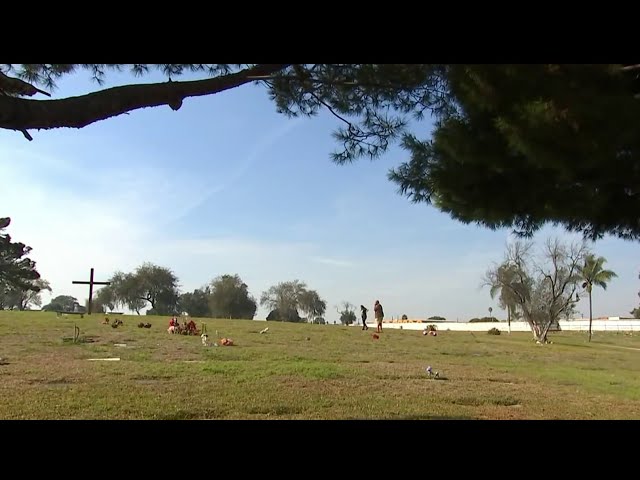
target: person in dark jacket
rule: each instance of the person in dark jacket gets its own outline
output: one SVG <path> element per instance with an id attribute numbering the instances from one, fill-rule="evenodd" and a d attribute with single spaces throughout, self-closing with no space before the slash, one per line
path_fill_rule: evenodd
<path id="1" fill-rule="evenodd" d="M 362 330 L 368 330 L 369 327 L 367 326 L 366 322 L 368 309 L 363 305 L 361 305 L 361 315 L 362 323 L 363 325 Z"/>

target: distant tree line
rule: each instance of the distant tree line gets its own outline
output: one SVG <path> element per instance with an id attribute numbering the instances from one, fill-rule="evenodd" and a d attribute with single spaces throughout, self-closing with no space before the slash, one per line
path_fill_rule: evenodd
<path id="1" fill-rule="evenodd" d="M 258 303 L 250 293 L 247 285 L 238 274 L 231 275 L 227 274 L 216 277 L 207 284 L 190 292 L 180 292 L 177 276 L 170 269 L 149 263 L 144 263 L 134 271 L 129 273 L 117 272 L 109 279 L 111 285 L 101 288 L 94 299 L 92 309 L 96 311 L 105 312 L 112 311 L 116 308 L 126 308 L 139 314 L 145 308 L 149 307 L 146 313 L 150 315 L 171 315 L 185 312 L 192 316 L 199 317 L 242 319 L 253 319 L 257 311 Z M 326 303 L 315 290 L 308 289 L 305 283 L 298 280 L 278 283 L 262 293 L 260 304 L 270 309 L 267 320 L 275 321 L 324 323 L 323 316 L 326 310 Z"/>
<path id="2" fill-rule="evenodd" d="M 220 275 L 205 285 L 190 292 L 180 292 L 178 278 L 171 269 L 146 262 L 131 272 L 116 271 L 109 280 L 111 284 L 98 289 L 93 299 L 92 311 L 105 313 L 112 312 L 117 308 L 125 308 L 140 314 L 143 309 L 148 308 L 146 314 L 169 315 L 187 312 L 190 316 L 241 319 L 254 319 L 257 309 L 257 302 L 239 275 Z M 0 310 L 24 310 L 32 306 L 42 306 L 41 292 L 45 290 L 52 291 L 49 282 L 41 278 L 36 268 L 36 262 L 28 258 L 31 248 L 23 243 L 13 241 L 10 235 L 5 231 L 12 221 L 7 217 L 0 217 Z M 309 289 L 303 281 L 295 280 L 276 284 L 261 294 L 260 303 L 270 309 L 268 320 L 302 322 L 325 323 L 326 303 L 315 290 Z M 85 311 L 89 301 L 82 307 L 74 296 L 58 295 L 41 309 L 45 311 Z"/>

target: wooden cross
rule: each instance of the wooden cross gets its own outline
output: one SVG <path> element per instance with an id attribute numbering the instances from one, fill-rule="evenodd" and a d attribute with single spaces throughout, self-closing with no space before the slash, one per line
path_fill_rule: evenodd
<path id="1" fill-rule="evenodd" d="M 72 284 L 89 284 L 89 302 L 87 315 L 91 315 L 92 311 L 92 307 L 93 285 L 111 285 L 111 282 L 102 282 L 94 281 L 94 268 L 90 268 L 90 277 L 89 281 L 72 281 Z"/>

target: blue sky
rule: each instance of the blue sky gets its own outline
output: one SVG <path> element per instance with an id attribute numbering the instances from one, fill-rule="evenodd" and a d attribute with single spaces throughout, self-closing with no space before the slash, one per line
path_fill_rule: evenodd
<path id="1" fill-rule="evenodd" d="M 276 113 L 263 88 L 249 85 L 213 96 L 187 99 L 177 113 L 166 106 L 141 110 L 75 130 L 33 131 L 34 142 L 27 142 L 20 133 L 0 130 L 0 176 L 2 180 L 1 215 L 13 217 L 9 232 L 17 240 L 30 244 L 41 275 L 52 283 L 53 295 L 72 294 L 84 302 L 88 288 L 71 284 L 72 280 L 85 279 L 92 265 L 101 281 L 117 270 L 131 271 L 146 260 L 170 268 L 179 276 L 182 290 L 193 290 L 221 274 L 239 274 L 257 299 L 270 285 L 299 278 L 328 302 L 327 320 L 337 319 L 335 306 L 344 300 L 370 306 L 379 298 L 387 316 L 423 317 L 434 315 L 463 320 L 487 314 L 490 306 L 499 311 L 486 290 L 478 288 L 483 274 L 491 262 L 500 260 L 510 231 L 493 232 L 453 221 L 430 206 L 411 204 L 386 177 L 388 170 L 405 160 L 406 153 L 395 147 L 377 161 L 362 160 L 342 167 L 331 162 L 329 155 L 336 145 L 330 134 L 338 122 L 327 114 L 311 119 L 289 119 Z M 639 244 L 608 238 L 592 246 L 619 275 L 605 292 L 595 292 L 594 315 L 625 315 L 638 304 Z M 61 80 L 53 98 L 80 94 L 98 88 L 85 72 Z M 552 233 L 570 239 L 564 231 L 547 228 L 535 237 L 539 243 Z M 126 74 L 111 75 L 105 87 L 132 81 Z M 577 309 L 588 316 L 588 304 L 583 300 Z M 260 307 L 256 318 L 264 318 L 268 312 Z M 418 132 L 428 132 L 429 124 L 422 124 Z M 137 81 L 162 80 L 155 75 Z"/>

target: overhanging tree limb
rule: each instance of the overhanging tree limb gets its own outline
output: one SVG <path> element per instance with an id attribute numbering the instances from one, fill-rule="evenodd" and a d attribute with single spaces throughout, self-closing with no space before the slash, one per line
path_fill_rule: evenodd
<path id="1" fill-rule="evenodd" d="M 235 73 L 202 80 L 119 86 L 79 96 L 53 100 L 34 100 L 0 95 L 0 128 L 22 131 L 32 129 L 49 129 L 66 127 L 75 128 L 82 128 L 92 123 L 142 108 L 167 105 L 175 110 L 179 109 L 184 99 L 188 97 L 211 95 L 255 81 L 252 76 L 273 74 L 286 68 L 290 64 L 260 64 Z"/>

